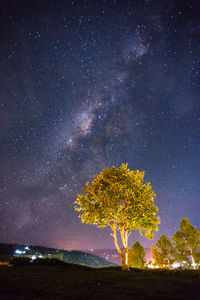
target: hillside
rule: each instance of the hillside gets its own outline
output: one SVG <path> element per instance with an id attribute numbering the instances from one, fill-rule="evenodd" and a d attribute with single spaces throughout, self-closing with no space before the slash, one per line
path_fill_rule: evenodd
<path id="1" fill-rule="evenodd" d="M 0 243 L 0 260 L 3 261 L 8 261 L 13 256 L 28 256 L 33 258 L 31 259 L 35 259 L 36 257 L 53 258 L 57 258 L 61 259 L 65 262 L 78 264 L 82 264 L 94 267 L 110 266 L 114 264 L 94 254 L 88 253 L 82 252 L 84 251 L 64 250 L 44 247 L 42 246 L 31 246 L 12 244 L 6 244 Z"/>

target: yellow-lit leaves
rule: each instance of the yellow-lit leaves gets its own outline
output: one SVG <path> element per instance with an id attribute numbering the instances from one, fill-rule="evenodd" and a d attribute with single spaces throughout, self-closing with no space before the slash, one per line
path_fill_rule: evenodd
<path id="1" fill-rule="evenodd" d="M 77 199 L 75 202 L 75 208 L 80 214 L 82 222 L 89 224 L 94 224 L 101 228 L 101 227 L 110 226 L 110 224 L 116 224 L 117 228 L 133 231 L 138 229 L 145 232 L 145 235 L 149 238 L 151 238 L 153 234 L 153 230 L 158 230 L 159 219 L 156 215 L 158 209 L 154 204 L 155 193 L 153 191 L 149 183 L 143 184 L 144 172 L 136 170 L 130 171 L 127 166 L 127 164 L 123 164 L 119 167 L 104 168 L 99 175 L 94 175 L 94 178 L 91 184 L 87 182 L 82 194 L 77 195 Z"/>

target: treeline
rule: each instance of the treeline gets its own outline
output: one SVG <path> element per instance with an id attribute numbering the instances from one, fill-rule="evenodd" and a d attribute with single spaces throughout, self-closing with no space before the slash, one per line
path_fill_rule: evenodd
<path id="1" fill-rule="evenodd" d="M 179 230 L 175 232 L 171 239 L 166 236 L 167 235 L 162 235 L 153 246 L 151 249 L 152 255 L 154 261 L 152 264 L 153 267 L 163 268 L 170 269 L 178 267 L 185 268 L 199 268 L 200 264 L 200 231 L 190 223 L 188 219 L 184 218 L 179 225 Z M 143 246 L 141 246 L 139 242 L 135 242 L 135 244 L 130 248 L 129 257 L 129 266 L 132 266 L 136 268 L 145 268 L 145 252 Z"/>

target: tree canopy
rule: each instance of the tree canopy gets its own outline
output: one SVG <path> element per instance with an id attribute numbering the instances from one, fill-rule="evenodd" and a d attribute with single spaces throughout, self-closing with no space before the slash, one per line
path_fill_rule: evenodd
<path id="1" fill-rule="evenodd" d="M 196 263 L 199 261 L 200 251 L 200 231 L 196 230 L 198 229 L 192 225 L 187 218 L 184 218 L 180 223 L 179 225 L 180 229 L 174 233 L 172 239 L 174 243 L 176 250 L 177 254 L 176 255 L 177 261 L 183 261 L 187 262 L 188 265 L 191 265 L 190 259 L 191 257 L 192 265 L 195 268 Z"/>
<path id="2" fill-rule="evenodd" d="M 128 262 L 129 266 L 131 266 L 135 268 L 140 268 L 140 269 L 144 268 L 145 264 L 145 250 L 143 246 L 137 241 L 131 246 L 128 257 Z"/>
<path id="3" fill-rule="evenodd" d="M 158 210 L 154 203 L 155 194 L 151 187 L 150 183 L 143 183 L 145 173 L 137 170 L 132 171 L 128 169 L 127 164 L 123 164 L 118 168 L 114 166 L 110 168 L 104 168 L 99 175 L 94 175 L 94 179 L 91 184 L 87 182 L 82 194 L 77 194 L 77 200 L 74 202 L 75 208 L 80 214 L 78 215 L 83 223 L 92 224 L 100 228 L 108 226 L 111 228 L 115 245 L 121 257 L 123 269 L 126 269 L 128 265 L 128 260 L 127 256 L 128 250 L 128 238 L 132 231 L 139 230 L 141 235 L 144 233 L 146 237 L 152 239 L 154 235 L 154 231 L 158 231 L 159 217 L 155 215 L 157 214 Z M 123 248 L 123 251 L 121 250 L 117 240 L 117 231 L 119 231 Z"/>
<path id="4" fill-rule="evenodd" d="M 154 258 L 154 264 L 162 268 L 171 268 L 172 265 L 175 261 L 175 250 L 170 240 L 166 235 L 162 235 L 159 240 L 155 243 L 151 249 L 153 260 Z"/>

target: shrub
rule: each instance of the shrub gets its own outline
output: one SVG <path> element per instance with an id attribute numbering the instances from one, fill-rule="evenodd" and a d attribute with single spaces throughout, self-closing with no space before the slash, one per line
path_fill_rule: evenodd
<path id="1" fill-rule="evenodd" d="M 18 256 L 20 257 L 12 257 L 9 262 L 11 264 L 15 266 L 20 265 L 29 265 L 31 263 L 31 259 L 28 257 L 22 257 Z"/>
<path id="2" fill-rule="evenodd" d="M 59 259 L 55 258 L 39 258 L 35 259 L 32 263 L 32 264 L 45 265 L 64 265 L 65 263 Z"/>

